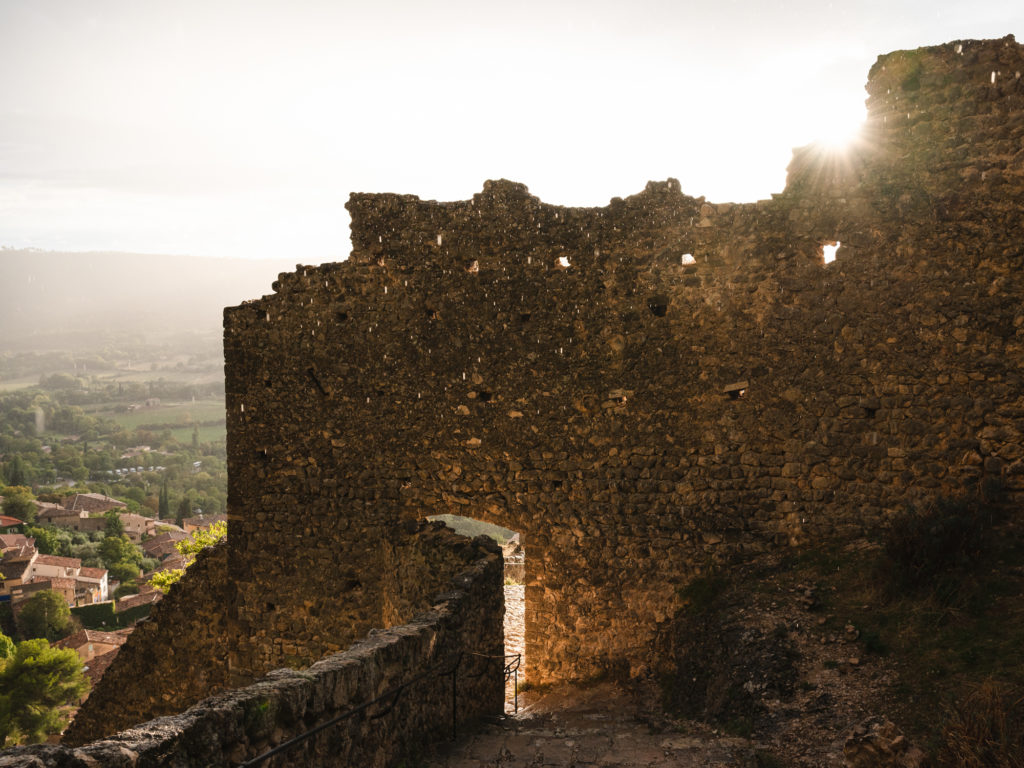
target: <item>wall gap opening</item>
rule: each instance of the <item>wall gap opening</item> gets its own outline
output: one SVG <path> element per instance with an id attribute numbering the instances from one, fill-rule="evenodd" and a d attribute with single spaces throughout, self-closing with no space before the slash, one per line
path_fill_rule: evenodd
<path id="1" fill-rule="evenodd" d="M 526 572 L 525 553 L 519 533 L 501 526 L 465 516 L 452 514 L 428 516 L 428 520 L 442 522 L 459 534 L 471 538 L 481 535 L 490 536 L 502 548 L 504 557 L 504 598 L 505 606 L 504 629 L 504 651 L 506 655 L 521 654 L 518 672 L 518 684 L 521 689 L 525 681 L 525 628 Z M 505 684 L 505 713 L 512 713 L 514 707 L 516 678 L 512 677 Z"/>

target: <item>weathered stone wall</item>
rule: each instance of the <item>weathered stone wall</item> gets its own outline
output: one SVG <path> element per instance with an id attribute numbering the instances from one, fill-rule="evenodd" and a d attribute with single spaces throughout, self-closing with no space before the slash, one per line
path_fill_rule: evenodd
<path id="1" fill-rule="evenodd" d="M 65 744 L 83 744 L 163 715 L 179 713 L 213 693 L 235 685 L 230 675 L 228 656 L 240 642 L 225 621 L 225 606 L 231 604 L 235 591 L 227 576 L 228 542 L 205 551 L 155 609 L 149 620 L 140 624 L 64 735 Z M 501 550 L 490 540 L 469 541 L 437 523 L 408 521 L 388 532 L 386 551 L 379 553 L 381 570 L 363 572 L 362 578 L 375 582 L 380 599 L 379 613 L 369 622 L 374 632 L 397 626 L 393 636 L 408 635 L 411 622 L 420 640 L 430 637 L 430 648 L 390 659 L 382 679 L 397 684 L 445 655 L 465 650 L 488 655 L 501 655 L 503 606 Z M 266 640 L 290 666 L 307 667 L 297 649 L 302 643 L 304 624 L 300 619 L 289 633 Z M 500 712 L 504 700 L 499 661 L 490 681 L 475 683 L 480 712 Z M 312 594 L 304 597 L 307 607 L 325 603 L 344 632 L 355 622 L 343 598 L 320 604 Z M 300 580 L 279 586 L 264 599 L 291 592 L 303 599 L 306 585 Z M 441 619 L 424 620 L 421 614 L 432 605 L 436 612 L 449 603 L 456 608 L 444 608 L 442 629 L 433 626 Z M 498 693 L 484 695 L 491 684 Z"/>
<path id="2" fill-rule="evenodd" d="M 651 634 L 677 607 L 677 589 L 710 561 L 809 539 L 864 532 L 904 507 L 990 476 L 1019 487 L 1021 472 L 1021 213 L 1024 55 L 1011 39 L 968 42 L 882 56 L 871 72 L 868 129 L 856 152 L 843 156 L 811 148 L 796 153 L 785 193 L 752 205 L 718 205 L 686 196 L 674 179 L 597 210 L 544 205 L 519 184 L 491 181 L 470 201 L 436 204 L 412 196 L 354 194 L 351 199 L 353 251 L 348 263 L 306 267 L 280 277 L 275 294 L 225 312 L 232 516 L 245 555 L 234 562 L 240 594 L 238 619 L 249 627 L 263 620 L 261 597 L 308 541 L 331 541 L 315 554 L 330 579 L 343 572 L 371 614 L 378 599 L 359 574 L 376 569 L 379 549 L 361 544 L 398 520 L 448 512 L 474 516 L 521 531 L 528 552 L 526 638 L 531 680 L 584 676 L 605 668 L 644 664 Z M 236 658 L 239 669 L 280 662 L 255 633 Z M 276 608 L 315 636 L 324 620 L 293 599 Z M 841 240 L 837 263 L 823 264 L 822 244 Z M 276 554 L 270 573 L 246 571 L 268 551 Z M 731 400 L 724 387 L 747 381 L 745 396 Z M 315 656 L 323 643 L 303 641 Z"/>
<path id="3" fill-rule="evenodd" d="M 501 552 L 492 544 L 476 543 L 434 530 L 408 539 L 411 561 L 423 554 L 425 566 L 443 567 L 443 561 L 460 565 L 446 593 L 432 596 L 429 607 L 401 626 L 373 633 L 346 651 L 322 659 L 304 671 L 279 669 L 253 685 L 209 697 L 182 714 L 159 718 L 80 748 L 44 746 L 11 749 L 0 756 L 2 768 L 37 768 L 41 765 L 86 768 L 138 765 L 185 767 L 239 764 L 433 670 L 401 692 L 324 731 L 306 744 L 264 764 L 382 768 L 413 760 L 429 744 L 449 738 L 452 727 L 452 670 L 458 661 L 456 677 L 459 728 L 470 727 L 480 717 L 501 713 L 503 705 L 502 661 L 472 655 L 483 647 L 501 653 L 503 604 Z M 439 558 L 431 558 L 427 550 L 448 552 Z"/>

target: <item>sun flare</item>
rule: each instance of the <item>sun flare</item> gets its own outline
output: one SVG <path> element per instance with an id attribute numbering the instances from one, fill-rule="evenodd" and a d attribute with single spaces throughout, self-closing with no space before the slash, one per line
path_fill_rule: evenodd
<path id="1" fill-rule="evenodd" d="M 866 111 L 863 105 L 843 106 L 836 105 L 835 108 L 822 110 L 816 114 L 814 122 L 813 141 L 827 150 L 834 151 L 841 151 L 851 148 L 861 137 L 866 118 Z"/>

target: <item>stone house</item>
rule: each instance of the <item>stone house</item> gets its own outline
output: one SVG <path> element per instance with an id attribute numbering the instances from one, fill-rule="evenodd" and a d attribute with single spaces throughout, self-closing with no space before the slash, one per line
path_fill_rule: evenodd
<path id="1" fill-rule="evenodd" d="M 70 558 L 44 554 L 39 554 L 33 561 L 29 574 L 30 578 L 76 578 L 81 570 L 81 560 L 77 558 Z"/>
<path id="2" fill-rule="evenodd" d="M 82 567 L 77 578 L 76 595 L 76 604 L 88 604 L 107 601 L 109 597 L 109 588 L 108 571 L 102 568 Z"/>
<path id="3" fill-rule="evenodd" d="M 10 599 L 17 590 L 31 578 L 30 571 L 31 565 L 38 556 L 38 551 L 33 547 L 21 547 L 6 554 L 0 562 L 0 594 Z"/>
<path id="4" fill-rule="evenodd" d="M 23 584 L 11 598 L 16 606 L 39 592 L 49 590 L 56 592 L 62 597 L 69 606 L 75 605 L 76 589 L 76 579 L 65 577 L 35 577 Z"/>
<path id="5" fill-rule="evenodd" d="M 144 537 L 153 535 L 157 526 L 157 522 L 152 518 L 133 513 L 121 513 L 120 518 L 124 528 L 124 532 L 132 541 L 137 543 L 141 542 Z"/>
<path id="6" fill-rule="evenodd" d="M 28 550 L 34 549 L 35 539 L 26 536 L 22 534 L 11 533 L 0 534 L 0 555 L 6 556 L 9 553 L 21 553 L 28 554 Z"/>
<path id="7" fill-rule="evenodd" d="M 0 532 L 8 533 L 12 533 L 18 530 L 24 525 L 24 521 L 14 517 L 5 515 L 0 515 Z"/>
<path id="8" fill-rule="evenodd" d="M 60 593 L 69 605 L 89 604 L 106 600 L 109 594 L 108 573 L 106 569 L 82 567 L 80 559 L 41 554 L 32 546 L 23 544 L 16 549 L 12 548 L 0 563 L 0 573 L 5 578 L 0 588 L 0 595 L 5 595 L 15 602 L 20 602 L 42 590 L 51 589 Z"/>
<path id="9" fill-rule="evenodd" d="M 107 524 L 105 513 L 97 512 L 88 512 L 84 510 L 71 510 L 59 508 L 55 510 L 47 510 L 45 516 L 40 514 L 40 521 L 59 527 L 81 532 L 94 532 L 104 530 Z M 145 536 L 152 535 L 158 522 L 152 518 L 128 512 L 119 512 L 119 516 L 123 526 L 125 535 L 134 542 L 140 543 Z"/>
<path id="10" fill-rule="evenodd" d="M 190 537 L 186 533 L 178 531 L 166 531 L 143 541 L 141 547 L 146 556 L 161 560 L 168 555 L 177 552 L 175 545 L 178 541 L 184 540 Z"/>
<path id="11" fill-rule="evenodd" d="M 64 505 L 65 509 L 76 511 L 83 511 L 92 514 L 103 513 L 111 509 L 127 509 L 127 504 L 102 494 L 96 493 L 87 493 L 83 494 L 75 494 L 64 498 Z"/>
<path id="12" fill-rule="evenodd" d="M 119 649 L 127 639 L 130 633 L 114 632 L 108 632 L 86 629 L 82 629 L 54 643 L 54 647 L 75 650 L 83 662 L 87 662 L 97 657 Z"/>
<path id="13" fill-rule="evenodd" d="M 37 513 L 37 520 L 39 523 L 63 527 L 72 528 L 76 524 L 75 521 L 88 516 L 88 513 L 81 511 L 71 510 L 59 505 L 36 501 Z"/>

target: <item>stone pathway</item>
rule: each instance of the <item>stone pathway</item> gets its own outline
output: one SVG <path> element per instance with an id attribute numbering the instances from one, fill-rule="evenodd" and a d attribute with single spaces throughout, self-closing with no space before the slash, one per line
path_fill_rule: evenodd
<path id="1" fill-rule="evenodd" d="M 421 764 L 424 768 L 519 768 L 547 766 L 619 768 L 659 768 L 673 766 L 698 768 L 753 767 L 758 765 L 751 743 L 745 739 L 720 737 L 710 733 L 654 733 L 636 718 L 636 709 L 630 697 L 612 684 L 600 684 L 583 688 L 566 687 L 548 691 L 525 706 L 516 717 L 508 716 L 495 723 L 485 724 L 452 744 L 441 747 Z"/>
<path id="2" fill-rule="evenodd" d="M 504 620 L 505 654 L 521 654 L 520 672 L 519 683 L 525 682 L 521 672 L 525 667 L 524 622 L 525 598 L 525 587 L 521 585 L 515 585 L 505 584 L 504 589 L 505 613 Z M 515 693 L 515 678 L 510 678 L 506 685 L 505 696 L 506 705 L 505 709 L 507 713 L 511 713 L 514 707 Z"/>

